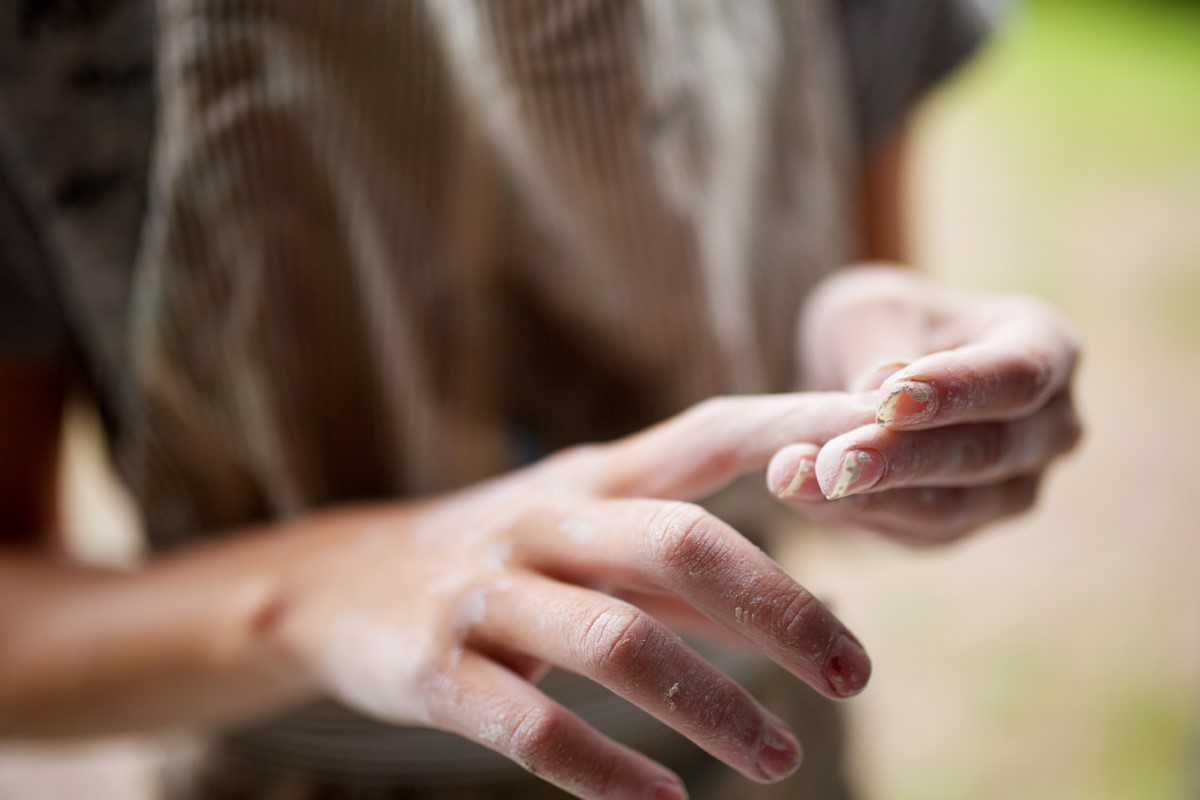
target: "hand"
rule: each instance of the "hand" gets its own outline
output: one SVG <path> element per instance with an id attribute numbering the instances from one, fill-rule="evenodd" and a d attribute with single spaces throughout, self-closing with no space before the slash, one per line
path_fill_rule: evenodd
<path id="1" fill-rule="evenodd" d="M 716 399 L 638 435 L 611 444 L 574 449 L 491 483 L 399 513 L 390 507 L 361 511 L 320 536 L 288 537 L 288 556 L 281 549 L 270 560 L 288 576 L 265 624 L 273 652 L 355 707 L 386 720 L 446 729 L 491 747 L 567 791 L 586 798 L 684 797 L 679 779 L 661 766 L 603 736 L 531 685 L 550 663 L 587 676 L 641 707 L 755 781 L 770 782 L 790 774 L 798 763 L 800 747 L 784 723 L 694 652 L 656 617 L 614 595 L 626 591 L 652 600 L 663 616 L 736 633 L 824 695 L 835 698 L 857 694 L 866 683 L 871 667 L 858 642 L 828 610 L 753 544 L 686 499 L 707 495 L 741 473 L 763 469 L 771 455 L 790 440 L 830 438 L 872 420 L 878 392 L 856 396 L 836 393 Z"/>
<path id="2" fill-rule="evenodd" d="M 925 544 L 952 540 L 988 523 L 1028 510 L 1033 504 L 1040 479 L 1051 461 L 1075 447 L 1082 431 L 1069 394 L 1079 352 L 1076 337 L 1061 314 L 1033 298 L 992 296 L 948 289 L 903 269 L 883 267 L 851 269 L 831 279 L 812 297 L 804 316 L 802 333 L 808 381 L 820 387 L 883 388 L 875 422 L 825 441 L 811 440 L 782 449 L 772 461 L 767 480 L 773 492 L 791 506 L 817 518 L 868 528 L 910 543 Z"/>

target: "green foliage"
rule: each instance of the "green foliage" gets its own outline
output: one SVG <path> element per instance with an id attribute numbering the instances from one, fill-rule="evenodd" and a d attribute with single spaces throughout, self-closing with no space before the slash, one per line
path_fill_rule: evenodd
<path id="1" fill-rule="evenodd" d="M 977 79 L 966 86 L 1004 134 L 1050 166 L 1052 175 L 1099 163 L 1150 166 L 1200 161 L 1200 3 L 1150 2 L 1143 0 L 1041 0 L 1015 19 L 1013 29 L 1003 35 L 978 66 Z"/>

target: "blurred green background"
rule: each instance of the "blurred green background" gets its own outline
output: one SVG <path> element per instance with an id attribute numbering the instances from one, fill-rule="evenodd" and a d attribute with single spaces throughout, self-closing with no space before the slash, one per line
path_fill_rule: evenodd
<path id="1" fill-rule="evenodd" d="M 1088 428 L 1085 444 L 1046 484 L 1038 512 L 949 551 L 915 555 L 862 538 L 829 540 L 797 548 L 791 562 L 807 583 L 818 585 L 869 645 L 877 668 L 871 691 L 852 703 L 858 780 L 869 800 L 1181 800 L 1200 797 L 1200 507 L 1197 497 L 1200 393 L 1200 3 L 1135 0 L 1033 0 L 1009 13 L 996 40 L 927 107 L 918 126 L 913 200 L 918 262 L 958 285 L 1040 294 L 1066 310 L 1084 336 L 1085 354 L 1078 400 Z"/>

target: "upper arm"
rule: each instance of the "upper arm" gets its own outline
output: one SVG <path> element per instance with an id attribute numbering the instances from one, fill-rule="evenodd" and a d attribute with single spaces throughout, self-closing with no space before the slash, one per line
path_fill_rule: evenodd
<path id="1" fill-rule="evenodd" d="M 870 260 L 904 261 L 907 254 L 905 207 L 905 170 L 908 121 L 920 99 L 968 57 L 984 38 L 987 28 L 974 0 L 835 0 L 836 18 L 846 57 L 850 109 L 857 128 L 862 168 L 859 188 L 862 257 Z"/>

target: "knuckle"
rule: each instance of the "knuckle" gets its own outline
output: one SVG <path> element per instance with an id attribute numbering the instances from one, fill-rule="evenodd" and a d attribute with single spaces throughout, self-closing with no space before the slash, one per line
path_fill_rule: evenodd
<path id="1" fill-rule="evenodd" d="M 739 462 L 739 455 L 724 443 L 717 443 L 706 448 L 699 461 L 697 472 L 698 476 L 708 479 L 718 479 L 722 476 L 732 475 L 737 470 Z"/>
<path id="2" fill-rule="evenodd" d="M 651 561 L 671 573 L 698 574 L 713 560 L 720 547 L 720 538 L 714 518 L 701 507 L 688 503 L 670 503 L 657 512 L 649 527 L 648 534 L 648 548 Z"/>
<path id="3" fill-rule="evenodd" d="M 421 698 L 430 722 L 439 727 L 453 729 L 458 720 L 460 712 L 454 699 L 458 691 L 458 683 L 448 665 L 428 658 L 417 669 L 417 676 L 414 682 L 417 695 Z"/>
<path id="4" fill-rule="evenodd" d="M 592 674 L 602 676 L 613 676 L 626 675 L 635 670 L 647 645 L 659 637 L 658 625 L 649 615 L 634 608 L 618 606 L 604 610 L 593 618 L 583 631 L 578 648 L 584 667 Z"/>
<path id="5" fill-rule="evenodd" d="M 812 594 L 789 579 L 785 579 L 776 587 L 767 593 L 767 605 L 772 611 L 773 625 L 780 637 L 789 643 L 801 643 L 811 638 L 818 628 L 828 620 L 822 606 Z"/>
<path id="6" fill-rule="evenodd" d="M 753 714 L 744 698 L 736 692 L 725 689 L 714 689 L 711 693 L 711 699 L 706 705 L 706 721 L 714 739 L 728 738 L 732 734 L 753 731 Z"/>
<path id="7" fill-rule="evenodd" d="M 725 417 L 729 412 L 733 399 L 725 396 L 714 396 L 701 401 L 692 406 L 685 412 L 683 418 L 690 426 L 702 429 L 706 428 L 712 423 Z"/>
<path id="8" fill-rule="evenodd" d="M 535 767 L 542 766 L 552 759 L 552 755 L 555 749 L 560 747 L 567 738 L 565 734 L 569 723 L 565 712 L 551 708 L 533 708 L 528 710 L 519 717 L 511 729 L 508 744 L 509 753 L 522 764 Z"/>
<path id="9" fill-rule="evenodd" d="M 1050 354 L 1038 350 L 1027 353 L 1025 357 L 1014 363 L 1010 377 L 1010 383 L 1017 404 L 1023 407 L 1037 406 L 1044 398 L 1051 381 L 1053 372 Z"/>
<path id="10" fill-rule="evenodd" d="M 555 504 L 539 497 L 525 497 L 522 502 L 507 509 L 494 520 L 490 526 L 498 536 L 505 538 L 518 538 L 532 531 L 551 529 L 556 526 L 562 515 L 562 509 Z"/>
<path id="11" fill-rule="evenodd" d="M 722 451 L 729 449 L 712 446 L 720 443 L 722 437 L 712 435 L 716 431 L 727 430 L 731 422 L 744 414 L 744 399 L 727 396 L 715 396 L 700 402 L 688 410 L 683 417 L 685 429 L 692 441 L 689 445 L 689 449 L 693 449 L 707 459 L 711 454 L 718 459 L 725 455 Z"/>
<path id="12" fill-rule="evenodd" d="M 972 445 L 968 450 L 967 467 L 986 474 L 1004 463 L 1010 455 L 1012 444 L 1012 429 L 1010 425 L 1002 423 L 991 423 L 978 426 Z"/>
<path id="13" fill-rule="evenodd" d="M 975 365 L 967 363 L 955 363 L 953 374 L 948 375 L 939 380 L 937 388 L 941 399 L 947 407 L 954 409 L 968 409 L 979 400 L 980 392 L 986 392 L 984 385 L 984 377 Z"/>
<path id="14" fill-rule="evenodd" d="M 727 438 L 713 433 L 728 430 L 731 419 L 737 419 L 742 413 L 738 406 L 738 398 L 719 396 L 702 401 L 684 413 L 682 428 L 686 431 L 688 442 L 686 446 L 689 461 L 694 462 L 690 472 L 699 475 L 723 475 L 736 465 L 736 454 L 729 445 Z"/>

